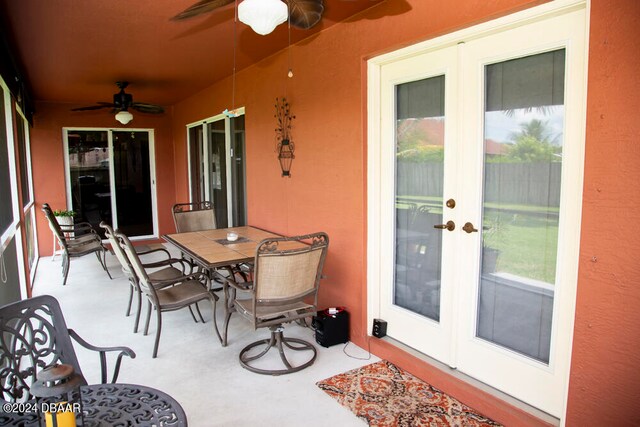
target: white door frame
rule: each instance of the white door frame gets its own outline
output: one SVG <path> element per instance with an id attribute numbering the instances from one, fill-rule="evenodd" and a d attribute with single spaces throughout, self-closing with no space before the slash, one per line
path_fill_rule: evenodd
<path id="1" fill-rule="evenodd" d="M 69 168 L 70 164 L 68 148 L 68 135 L 69 131 L 88 131 L 107 132 L 108 138 L 108 147 L 110 163 L 109 171 L 110 181 L 110 186 L 115 186 L 115 174 L 113 162 L 113 132 L 144 132 L 148 133 L 149 139 L 149 161 L 150 173 L 153 233 L 152 235 L 136 236 L 129 237 L 132 241 L 158 238 L 159 234 L 158 226 L 157 203 L 156 169 L 155 160 L 155 140 L 154 129 L 142 128 L 115 128 L 81 127 L 63 127 L 63 147 L 67 209 L 72 210 L 72 198 L 70 172 Z M 117 220 L 117 204 L 115 191 L 112 191 L 111 204 L 112 211 L 114 214 L 112 220 L 114 229 L 118 227 Z"/>
<path id="2" fill-rule="evenodd" d="M 583 126 L 574 139 L 580 142 L 570 149 L 574 161 L 569 169 L 562 172 L 575 181 L 571 188 L 577 191 L 567 213 L 571 218 L 572 223 L 571 230 L 558 237 L 568 243 L 559 242 L 558 258 L 569 266 L 565 271 L 563 287 L 557 292 L 562 292 L 562 299 L 568 302 L 560 309 L 560 315 L 554 315 L 554 329 L 561 327 L 564 331 L 566 350 L 560 356 L 559 364 L 564 367 L 563 401 L 560 405 L 561 409 L 554 414 L 562 420 L 566 411 L 566 401 L 571 354 L 577 285 L 577 273 L 581 211 L 586 113 L 586 96 L 589 5 L 588 0 L 557 0 L 551 2 L 430 40 L 368 60 L 368 159 L 367 178 L 368 216 L 367 245 L 367 272 L 368 294 L 367 298 L 368 320 L 367 330 L 371 331 L 374 318 L 379 316 L 381 301 L 381 289 L 388 272 L 384 272 L 383 242 L 388 241 L 393 230 L 385 223 L 383 202 L 386 198 L 380 177 L 385 165 L 382 143 L 385 133 L 380 127 L 381 120 L 386 111 L 381 111 L 381 71 L 383 66 L 429 52 L 442 49 L 463 42 L 467 42 L 515 28 L 579 10 L 585 10 L 584 40 L 584 64 L 583 79 L 577 84 L 582 86 L 580 107 L 571 112 Z M 567 191 L 565 178 L 562 191 Z M 469 326 L 460 325 L 460 330 Z"/>
<path id="3" fill-rule="evenodd" d="M 192 166 L 190 144 L 191 144 L 189 132 L 190 128 L 201 126 L 203 133 L 203 153 L 204 171 L 206 179 L 204 181 L 204 192 L 209 198 L 210 192 L 210 165 L 209 152 L 210 136 L 207 130 L 207 125 L 224 119 L 225 127 L 225 139 L 226 171 L 227 209 L 228 227 L 234 226 L 233 221 L 233 213 L 234 205 L 233 196 L 232 169 L 231 171 L 233 153 L 231 148 L 232 136 L 230 130 L 230 121 L 231 117 L 226 114 L 222 113 L 217 115 L 195 122 L 186 125 L 188 171 L 189 183 L 189 200 L 193 203 L 192 192 L 192 184 L 191 180 L 192 174 Z M 238 116 L 245 115 L 245 107 L 239 107 L 233 111 Z"/>

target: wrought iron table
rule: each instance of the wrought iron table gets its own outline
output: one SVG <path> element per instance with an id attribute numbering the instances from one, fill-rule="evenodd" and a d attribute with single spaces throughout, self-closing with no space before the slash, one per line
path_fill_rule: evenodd
<path id="1" fill-rule="evenodd" d="M 165 393 L 149 387 L 129 384 L 98 384 L 81 387 L 81 394 L 84 423 L 83 427 L 140 426 L 155 426 L 159 427 L 168 426 L 187 427 L 187 417 L 180 404 L 174 399 Z M 33 412 L 25 413 L 2 413 L 0 415 L 0 426 L 15 426 L 36 427 L 40 426 L 38 414 Z"/>

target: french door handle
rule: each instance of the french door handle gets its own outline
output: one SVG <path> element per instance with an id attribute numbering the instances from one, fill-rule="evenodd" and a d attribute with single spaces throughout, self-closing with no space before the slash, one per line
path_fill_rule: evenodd
<path id="1" fill-rule="evenodd" d="M 468 222 L 461 228 L 466 232 L 468 233 L 477 232 L 479 231 L 474 227 L 472 223 Z"/>
<path id="2" fill-rule="evenodd" d="M 453 231 L 455 228 L 455 224 L 454 222 L 450 220 L 445 224 L 440 224 L 434 225 L 435 230 L 436 229 L 440 229 L 444 230 Z"/>

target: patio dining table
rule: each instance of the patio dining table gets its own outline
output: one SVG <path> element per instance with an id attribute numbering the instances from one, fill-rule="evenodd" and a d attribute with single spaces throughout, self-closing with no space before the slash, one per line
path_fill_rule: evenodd
<path id="1" fill-rule="evenodd" d="M 261 241 L 267 238 L 281 237 L 282 236 L 259 228 L 249 226 L 224 228 L 164 235 L 161 237 L 166 241 L 171 244 L 194 261 L 199 266 L 208 272 L 210 278 L 221 277 L 219 270 L 226 267 L 253 262 L 255 255 L 256 249 Z M 222 346 L 226 346 L 228 325 L 231 314 L 234 310 L 233 297 L 230 297 L 229 288 L 225 280 L 221 280 L 224 294 L 225 320 L 221 336 Z M 227 239 L 228 233 L 235 233 L 238 237 L 233 242 Z M 300 246 L 300 243 L 292 242 L 287 242 L 282 248 L 292 246 Z"/>

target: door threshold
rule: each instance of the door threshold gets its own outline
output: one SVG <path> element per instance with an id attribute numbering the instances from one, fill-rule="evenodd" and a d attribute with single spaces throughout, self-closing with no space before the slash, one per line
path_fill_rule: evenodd
<path id="1" fill-rule="evenodd" d="M 561 423 L 559 419 L 512 396 L 490 386 L 437 360 L 391 337 L 387 336 L 380 339 L 420 360 L 446 374 L 488 394 L 552 426 L 560 426 Z"/>

